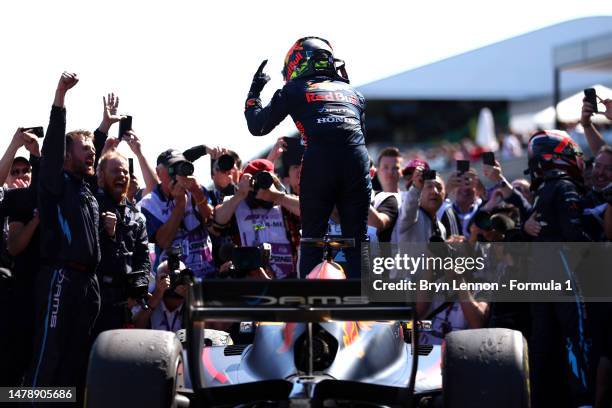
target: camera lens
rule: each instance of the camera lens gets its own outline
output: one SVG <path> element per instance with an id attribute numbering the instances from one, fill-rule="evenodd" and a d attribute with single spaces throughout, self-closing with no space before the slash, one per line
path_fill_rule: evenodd
<path id="1" fill-rule="evenodd" d="M 272 185 L 274 181 L 272 176 L 269 172 L 265 171 L 264 171 L 253 174 L 253 178 L 254 180 L 253 187 L 255 190 L 262 189 L 269 189 Z"/>
<path id="2" fill-rule="evenodd" d="M 189 176 L 193 175 L 194 171 L 194 167 L 192 163 L 187 161 L 183 162 L 181 162 L 177 164 L 177 166 L 175 174 L 181 176 Z"/>
<path id="3" fill-rule="evenodd" d="M 234 158 L 230 155 L 225 154 L 225 155 L 220 156 L 217 160 L 217 166 L 219 170 L 223 171 L 227 171 L 231 170 L 234 166 L 235 162 Z"/>

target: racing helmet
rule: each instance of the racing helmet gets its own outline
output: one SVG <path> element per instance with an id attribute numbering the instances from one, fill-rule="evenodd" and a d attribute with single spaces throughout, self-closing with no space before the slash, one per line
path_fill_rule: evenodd
<path id="1" fill-rule="evenodd" d="M 558 170 L 562 171 L 573 178 L 580 179 L 584 168 L 584 162 L 582 158 L 582 151 L 578 145 L 565 131 L 555 130 L 543 130 L 537 132 L 531 136 L 528 145 L 528 163 L 530 172 L 537 177 L 542 177 L 546 171 L 553 170 Z"/>
<path id="2" fill-rule="evenodd" d="M 323 75 L 338 79 L 348 83 L 349 81 L 345 68 L 344 61 L 334 58 L 331 44 L 326 40 L 322 38 L 313 36 L 309 36 L 297 40 L 286 55 L 282 72 L 283 77 L 286 82 L 297 78 L 301 78 L 318 75 Z"/>

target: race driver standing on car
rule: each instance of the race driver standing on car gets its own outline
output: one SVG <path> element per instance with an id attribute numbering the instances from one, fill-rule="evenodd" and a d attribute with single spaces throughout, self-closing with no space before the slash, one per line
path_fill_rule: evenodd
<path id="1" fill-rule="evenodd" d="M 90 340 L 89 335 L 100 308 L 100 295 L 95 270 L 100 258 L 98 226 L 99 220 L 98 204 L 84 179 L 94 175 L 95 149 L 91 132 L 79 130 L 66 133 L 66 110 L 63 102 L 67 91 L 78 83 L 77 74 L 63 72 L 57 87 L 46 136 L 43 143 L 38 192 L 38 206 L 40 215 L 41 267 L 40 279 L 37 284 L 38 296 L 44 303 L 40 309 L 32 365 L 26 377 L 26 385 L 34 387 L 49 386 L 77 387 L 77 394 L 82 394 Z"/>
<path id="2" fill-rule="evenodd" d="M 367 240 L 367 220 L 371 188 L 368 153 L 365 146 L 364 97 L 349 85 L 343 61 L 334 58 L 330 42 L 318 37 L 305 37 L 297 41 L 287 53 L 282 73 L 286 83 L 284 87 L 276 92 L 267 106 L 261 107 L 260 93 L 271 77 L 262 72 L 267 60 L 262 63 L 254 76 L 245 107 L 245 115 L 249 130 L 255 136 L 267 135 L 289 114 L 301 134 L 305 150 L 303 157 L 300 187 L 300 205 L 302 225 L 302 238 L 319 238 L 324 236 L 333 207 L 337 206 L 344 236 L 356 239 L 356 247 L 346 251 L 349 277 L 359 277 L 361 263 L 359 247 Z M 301 246 L 300 275 L 307 275 L 322 260 L 322 249 Z"/>

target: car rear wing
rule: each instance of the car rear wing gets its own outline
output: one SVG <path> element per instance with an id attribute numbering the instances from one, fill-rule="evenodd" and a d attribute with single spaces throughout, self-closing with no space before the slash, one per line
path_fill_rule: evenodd
<path id="1" fill-rule="evenodd" d="M 210 320 L 221 321 L 261 321 L 284 322 L 321 322 L 333 320 L 406 320 L 411 317 L 412 307 L 396 303 L 371 303 L 361 294 L 361 280 L 307 280 L 288 279 L 284 280 L 208 280 L 196 282 L 191 288 L 189 302 L 189 322 Z"/>
<path id="2" fill-rule="evenodd" d="M 396 303 L 370 303 L 367 298 L 362 296 L 361 280 L 300 280 L 296 279 L 274 280 L 250 280 L 212 279 L 210 280 L 197 280 L 189 289 L 183 322 L 186 329 L 190 376 L 195 389 L 204 387 L 201 359 L 201 353 L 204 346 L 204 335 L 205 321 L 255 321 L 278 322 L 323 322 L 337 320 L 341 321 L 408 320 L 413 318 L 413 306 Z"/>

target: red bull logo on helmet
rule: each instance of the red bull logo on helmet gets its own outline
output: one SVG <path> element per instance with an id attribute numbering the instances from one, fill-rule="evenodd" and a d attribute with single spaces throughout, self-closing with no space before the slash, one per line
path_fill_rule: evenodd
<path id="1" fill-rule="evenodd" d="M 298 41 L 291 48 L 286 55 L 285 60 L 285 66 L 283 74 L 285 81 L 289 81 L 292 77 L 297 66 L 307 60 L 302 52 L 303 48 L 300 41 Z"/>

